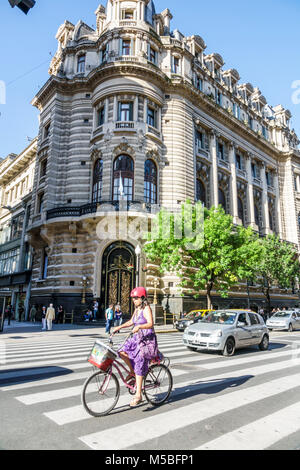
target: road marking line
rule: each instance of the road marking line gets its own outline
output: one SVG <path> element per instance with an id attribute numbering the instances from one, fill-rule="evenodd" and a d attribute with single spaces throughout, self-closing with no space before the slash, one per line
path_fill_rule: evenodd
<path id="1" fill-rule="evenodd" d="M 79 437 L 79 440 L 86 444 L 90 448 L 96 450 L 120 450 L 129 448 L 134 449 L 136 445 L 141 444 L 187 426 L 201 422 L 207 419 L 240 407 L 256 402 L 267 397 L 271 397 L 299 386 L 300 375 L 299 373 L 293 376 L 285 377 L 262 384 L 235 391 L 227 394 L 193 403 L 173 410 L 164 412 L 153 416 L 112 428 L 98 432 Z M 257 436 L 258 441 L 261 436 Z M 113 440 L 110 436 L 114 436 Z"/>
<path id="2" fill-rule="evenodd" d="M 279 364 L 264 365 L 259 367 L 237 371 L 230 373 L 222 374 L 217 376 L 201 377 L 198 381 L 194 379 L 173 384 L 172 398 L 178 395 L 189 392 L 198 392 L 203 389 L 220 385 L 223 379 L 224 383 L 229 382 L 237 382 L 243 380 L 240 378 L 247 378 L 252 375 L 257 376 L 262 375 L 266 373 L 278 371 L 283 367 L 286 370 L 289 366 L 293 367 L 290 363 L 290 361 L 286 361 L 285 363 Z M 68 407 L 60 410 L 56 410 L 53 416 L 51 413 L 47 416 L 52 419 L 59 424 L 65 424 L 73 422 L 69 420 L 70 412 Z M 173 377 L 185 376 L 187 373 L 176 373 L 172 372 Z M 236 378 L 234 375 L 235 373 L 239 374 Z M 300 365 L 300 359 L 297 364 Z M 64 416 L 66 412 L 67 417 Z"/>
<path id="3" fill-rule="evenodd" d="M 223 449 L 230 450 L 263 450 L 271 446 L 280 440 L 300 430 L 300 402 L 299 402 L 280 410 L 263 418 L 241 427 L 220 437 L 200 446 L 195 450 L 219 450 Z"/>

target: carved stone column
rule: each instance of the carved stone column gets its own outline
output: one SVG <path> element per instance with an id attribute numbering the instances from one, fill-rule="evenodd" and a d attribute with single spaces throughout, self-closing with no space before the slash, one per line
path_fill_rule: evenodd
<path id="1" fill-rule="evenodd" d="M 218 193 L 218 172 L 217 149 L 217 134 L 213 129 L 210 133 L 210 153 L 212 161 L 211 182 L 211 205 L 217 207 L 218 207 L 219 202 Z"/>
<path id="2" fill-rule="evenodd" d="M 275 201 L 276 211 L 275 209 L 276 217 L 276 225 L 280 238 L 283 238 L 282 222 L 281 211 L 280 199 L 279 182 L 278 170 L 275 170 L 273 176 L 274 185 L 276 197 L 276 203 Z"/>
<path id="3" fill-rule="evenodd" d="M 251 156 L 252 156 L 249 152 L 246 156 L 246 168 L 248 184 L 247 187 L 247 203 L 248 221 L 248 225 L 250 225 L 253 229 L 257 229 L 257 227 L 255 221 L 254 199 L 253 192 L 252 176 L 251 167 Z"/>
<path id="4" fill-rule="evenodd" d="M 263 225 L 263 231 L 265 235 L 268 235 L 270 232 L 269 208 L 268 199 L 268 187 L 266 177 L 266 170 L 265 163 L 261 161 L 260 166 L 260 175 L 262 183 L 262 203 Z"/>
<path id="5" fill-rule="evenodd" d="M 231 172 L 230 184 L 231 186 L 231 213 L 233 217 L 233 223 L 237 225 L 239 219 L 238 214 L 238 210 L 237 189 L 237 179 L 236 172 L 235 153 L 236 147 L 234 143 L 231 143 L 229 149 L 229 160 Z"/>

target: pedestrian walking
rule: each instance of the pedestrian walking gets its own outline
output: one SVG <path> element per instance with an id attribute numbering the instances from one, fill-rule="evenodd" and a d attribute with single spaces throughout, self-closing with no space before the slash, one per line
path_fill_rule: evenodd
<path id="1" fill-rule="evenodd" d="M 57 323 L 58 323 L 62 324 L 63 322 L 64 314 L 64 312 L 65 314 L 64 309 L 62 305 L 61 304 L 58 308 L 57 315 Z"/>
<path id="2" fill-rule="evenodd" d="M 20 322 L 24 321 L 23 320 L 24 314 L 24 309 L 23 305 L 19 305 L 18 309 L 19 321 Z"/>
<path id="3" fill-rule="evenodd" d="M 52 323 L 54 319 L 55 321 L 55 309 L 53 308 L 53 304 L 49 304 L 51 305 L 47 308 L 46 315 L 47 327 L 49 331 L 52 330 Z"/>
<path id="4" fill-rule="evenodd" d="M 46 310 L 47 310 L 45 306 L 42 306 L 42 330 L 46 330 Z"/>
<path id="5" fill-rule="evenodd" d="M 98 310 L 99 306 L 98 302 L 95 300 L 94 299 L 93 306 L 93 321 L 96 321 L 97 319 Z"/>
<path id="6" fill-rule="evenodd" d="M 37 311 L 35 305 L 33 305 L 30 310 L 30 321 L 34 322 L 35 324 Z"/>
<path id="7" fill-rule="evenodd" d="M 114 317 L 115 321 L 114 322 L 114 326 L 120 326 L 122 325 L 122 321 L 123 311 L 122 313 L 120 305 L 116 305 L 115 309 L 115 313 Z"/>
<path id="8" fill-rule="evenodd" d="M 107 309 L 105 313 L 106 323 L 106 332 L 109 336 L 110 333 L 110 330 L 113 325 L 114 321 L 114 315 L 113 304 L 110 304 L 108 309 Z"/>
<path id="9" fill-rule="evenodd" d="M 10 325 L 10 322 L 13 317 L 13 307 L 10 305 L 9 304 L 7 311 L 8 325 Z"/>

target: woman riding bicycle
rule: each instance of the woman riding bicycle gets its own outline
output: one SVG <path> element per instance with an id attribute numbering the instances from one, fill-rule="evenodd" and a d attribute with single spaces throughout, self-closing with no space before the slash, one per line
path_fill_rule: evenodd
<path id="1" fill-rule="evenodd" d="M 147 293 L 144 287 L 136 287 L 131 293 L 131 297 L 134 303 L 135 309 L 131 319 L 127 322 L 113 330 L 113 334 L 124 328 L 134 326 L 132 331 L 133 336 L 128 339 L 119 351 L 119 355 L 129 367 L 131 372 L 125 381 L 129 381 L 131 377 L 136 377 L 136 394 L 129 406 L 133 407 L 137 406 L 142 400 L 142 388 L 143 378 L 148 372 L 150 361 L 158 356 L 158 348 L 156 335 L 153 326 L 154 326 L 152 312 L 147 300 Z"/>

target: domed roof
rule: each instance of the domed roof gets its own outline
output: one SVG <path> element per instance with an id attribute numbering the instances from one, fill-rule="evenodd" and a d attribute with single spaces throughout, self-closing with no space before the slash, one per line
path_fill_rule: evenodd
<path id="1" fill-rule="evenodd" d="M 145 21 L 153 25 L 153 17 L 156 13 L 155 5 L 154 4 L 153 0 L 150 0 L 148 4 L 145 8 Z M 106 11 L 107 21 L 111 21 L 112 19 L 112 2 L 111 0 L 107 0 L 106 5 Z"/>

